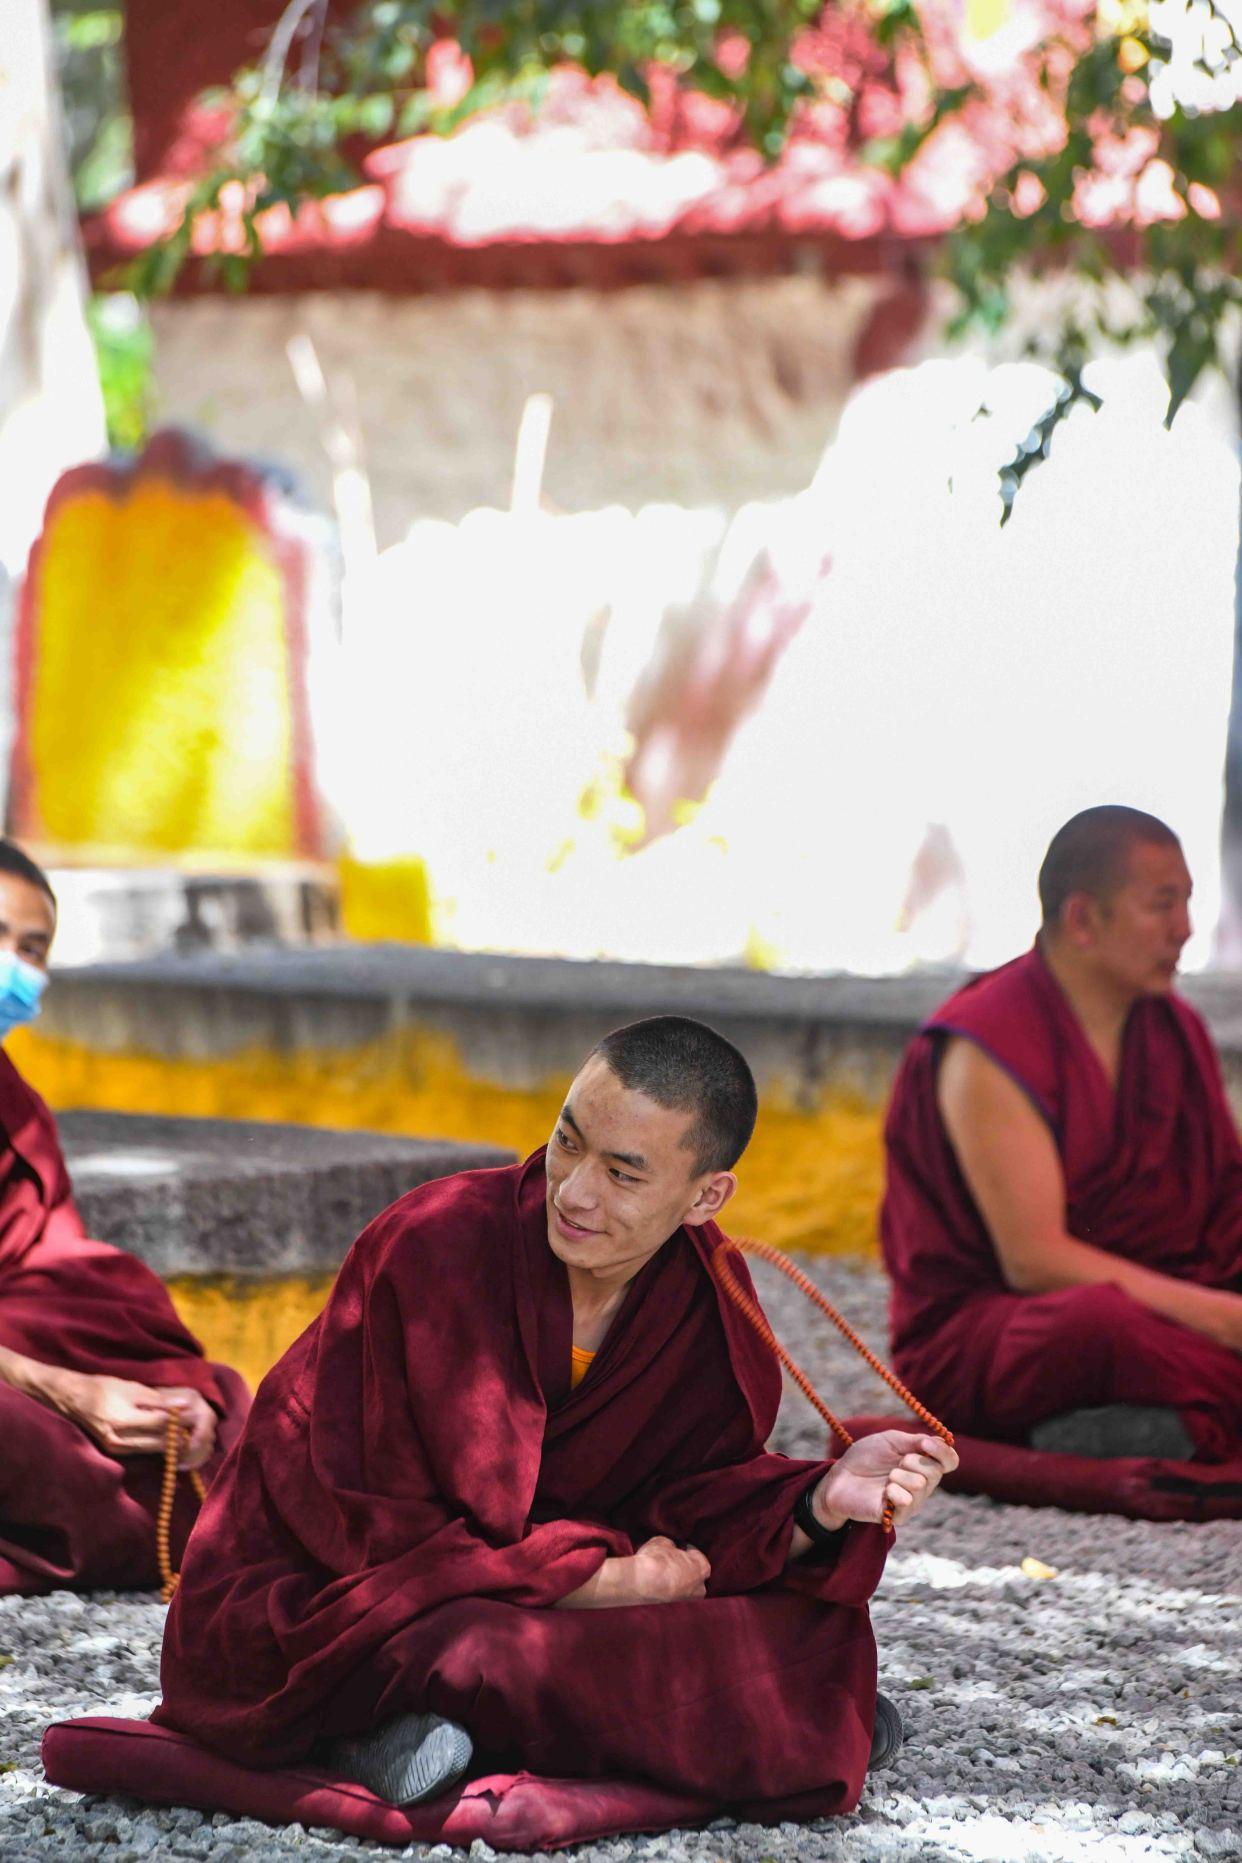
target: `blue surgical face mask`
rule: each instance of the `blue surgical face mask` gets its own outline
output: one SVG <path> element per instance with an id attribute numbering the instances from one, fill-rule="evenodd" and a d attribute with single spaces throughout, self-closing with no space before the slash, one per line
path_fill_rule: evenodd
<path id="1" fill-rule="evenodd" d="M 29 1022 L 38 1014 L 42 996 L 48 981 L 46 973 L 11 952 L 0 952 L 0 1044 L 4 1041 L 13 1028 Z"/>

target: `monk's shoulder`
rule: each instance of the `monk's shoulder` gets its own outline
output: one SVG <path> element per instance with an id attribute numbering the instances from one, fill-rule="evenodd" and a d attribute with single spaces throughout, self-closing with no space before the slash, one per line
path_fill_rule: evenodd
<path id="1" fill-rule="evenodd" d="M 953 1038 L 966 1039 L 994 1060 L 1049 1117 L 1060 1096 L 1061 1060 L 1057 1006 L 1048 989 L 1042 965 L 1034 953 L 1029 953 L 971 981 L 952 995 L 925 1024 L 919 1038 L 939 1055 Z"/>
<path id="2" fill-rule="evenodd" d="M 924 1024 L 925 1031 L 961 1029 L 965 1032 L 1041 1017 L 1040 974 L 1033 961 L 1033 953 L 1027 953 L 997 968 L 972 977 L 951 994 Z"/>
<path id="3" fill-rule="evenodd" d="M 518 1166 L 504 1166 L 458 1173 L 413 1187 L 379 1214 L 358 1239 L 354 1250 L 374 1272 L 395 1271 L 450 1254 L 454 1268 L 463 1277 L 471 1271 L 483 1271 L 496 1250 L 511 1247 L 517 1217 Z"/>
<path id="4" fill-rule="evenodd" d="M 55 1204 L 70 1196 L 70 1184 L 56 1121 L 52 1110 L 0 1048 L 0 1132 L 42 1182 L 48 1201 Z"/>

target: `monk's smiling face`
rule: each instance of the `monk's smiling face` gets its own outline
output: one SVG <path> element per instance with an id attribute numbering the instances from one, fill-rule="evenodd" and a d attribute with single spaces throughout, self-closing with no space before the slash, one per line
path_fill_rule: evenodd
<path id="1" fill-rule="evenodd" d="M 691 1112 L 665 1108 L 643 1093 L 626 1088 L 601 1056 L 592 1055 L 575 1078 L 548 1145 L 546 1159 L 548 1240 L 552 1250 L 576 1278 L 618 1287 L 633 1277 L 683 1223 L 698 1224 L 716 1216 L 732 1194 L 737 1182 L 732 1171 L 700 1171 L 695 1149 L 685 1142 L 695 1121 Z"/>
<path id="2" fill-rule="evenodd" d="M 1134 996 L 1165 993 L 1172 987 L 1183 947 L 1191 935 L 1189 906 L 1193 884 L 1181 850 L 1177 845 L 1138 843 L 1130 849 L 1124 882 L 1102 901 L 1084 901 L 1084 911 L 1078 922 L 1080 937 L 1094 967 L 1121 991 Z"/>

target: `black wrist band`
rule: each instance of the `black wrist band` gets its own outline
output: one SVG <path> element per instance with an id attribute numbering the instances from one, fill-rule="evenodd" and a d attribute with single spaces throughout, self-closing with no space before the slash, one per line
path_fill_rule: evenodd
<path id="1" fill-rule="evenodd" d="M 800 1494 L 793 1511 L 794 1523 L 818 1549 L 838 1548 L 848 1528 L 848 1522 L 836 1529 L 828 1529 L 820 1523 L 813 1511 L 812 1499 L 818 1480 Z"/>

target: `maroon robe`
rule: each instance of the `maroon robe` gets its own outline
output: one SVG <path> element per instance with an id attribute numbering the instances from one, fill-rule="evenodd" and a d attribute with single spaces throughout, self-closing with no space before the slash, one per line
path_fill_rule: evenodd
<path id="1" fill-rule="evenodd" d="M 1009 1291 L 991 1238 L 959 1168 L 937 1104 L 937 1070 L 948 1037 L 976 1042 L 1022 1089 L 1055 1138 L 1066 1181 L 1068 1233 L 1119 1257 L 1210 1288 L 1242 1290 L 1242 1153 L 1210 1038 L 1198 1014 L 1178 995 L 1142 997 L 1128 1014 L 1115 1089 L 1037 946 L 1030 953 L 961 989 L 936 1013 L 912 1044 L 897 1079 L 886 1128 L 888 1174 L 881 1223 L 884 1256 L 892 1284 L 891 1321 L 895 1368 L 933 1412 L 955 1429 L 1001 1440 L 1022 1442 L 1037 1423 L 1068 1410 L 1119 1402 L 1177 1408 L 1202 1460 L 1225 1461 L 1242 1454 L 1242 1357 L 1190 1328 L 1159 1315 L 1112 1284 L 1086 1285 L 1039 1295 Z"/>
<path id="2" fill-rule="evenodd" d="M 570 1391 L 572 1309 L 566 1271 L 548 1246 L 542 1152 L 520 1166 L 461 1175 L 419 1187 L 380 1215 L 352 1248 L 324 1312 L 264 1380 L 242 1440 L 212 1491 L 190 1544 L 164 1640 L 160 1721 L 252 1765 L 300 1760 L 317 1740 L 364 1729 L 401 1710 L 429 1708 L 463 1722 L 490 1765 L 585 1777 L 621 1774 L 731 1803 L 777 1803 L 808 1814 L 850 1809 L 862 1790 L 874 1717 L 875 1653 L 866 1605 L 883 1567 L 889 1540 L 878 1527 L 852 1526 L 836 1559 L 787 1566 L 795 1499 L 827 1466 L 765 1452 L 781 1393 L 778 1364 L 710 1278 L 704 1258 L 722 1239 L 713 1224 L 678 1231 L 638 1275 L 582 1382 Z M 699 1546 L 713 1566 L 707 1598 L 613 1609 L 551 1609 L 601 1566 L 658 1533 Z"/>
<path id="3" fill-rule="evenodd" d="M 41 1363 L 87 1373 L 105 1374 L 152 1386 L 192 1386 L 212 1404 L 219 1418 L 217 1451 L 204 1473 L 209 1477 L 240 1429 L 250 1398 L 237 1374 L 205 1362 L 201 1348 L 181 1324 L 158 1277 L 136 1258 L 87 1236 L 74 1205 L 53 1118 L 45 1104 L 0 1051 L 0 1345 Z M 160 1456 L 112 1457 L 81 1428 L 32 1397 L 0 1383 L 0 1594 L 41 1592 L 60 1587 L 148 1587 L 158 1583 L 154 1523 L 162 1470 Z M 197 1510 L 187 1480 L 181 1479 L 173 1522 L 172 1553 L 177 1559 Z"/>

